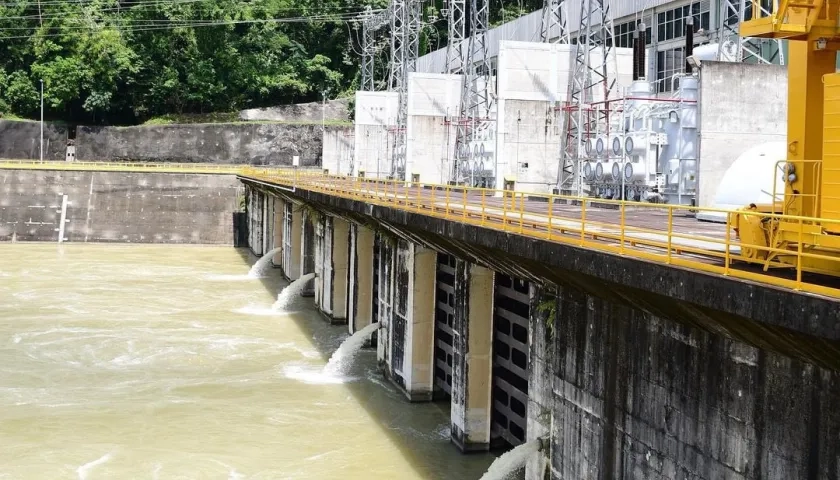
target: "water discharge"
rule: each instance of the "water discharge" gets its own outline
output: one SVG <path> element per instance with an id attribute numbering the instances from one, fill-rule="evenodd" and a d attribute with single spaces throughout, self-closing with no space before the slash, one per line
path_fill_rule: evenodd
<path id="1" fill-rule="evenodd" d="M 271 262 L 274 256 L 282 251 L 282 247 L 278 247 L 271 250 L 261 257 L 251 268 L 248 273 L 248 278 L 260 278 L 264 276 L 266 271 L 271 264 Z"/>
<path id="2" fill-rule="evenodd" d="M 507 479 L 518 470 L 524 467 L 531 458 L 539 453 L 541 441 L 537 439 L 522 444 L 503 454 L 494 461 L 480 480 L 503 480 Z"/>
<path id="3" fill-rule="evenodd" d="M 323 372 L 328 375 L 342 375 L 346 373 L 352 360 L 362 347 L 367 339 L 378 329 L 380 324 L 375 322 L 356 332 L 345 340 L 333 354 L 324 368 Z"/>
<path id="4" fill-rule="evenodd" d="M 316 277 L 316 273 L 311 273 L 302 276 L 288 285 L 278 294 L 277 299 L 271 308 L 277 311 L 284 311 L 288 309 L 297 297 L 302 293 L 308 282 Z"/>
<path id="5" fill-rule="evenodd" d="M 249 269 L 241 249 L 201 246 L 64 244 L 61 256 L 54 244 L 0 243 L 0 404 L 0 478 L 43 480 L 59 479 L 292 478 L 299 480 L 342 479 L 477 480 L 494 458 L 488 454 L 463 456 L 448 441 L 449 409 L 446 403 L 411 404 L 382 377 L 373 350 L 360 349 L 341 377 L 323 375 L 324 364 L 346 337 L 346 329 L 325 323 L 308 298 L 295 303 L 295 313 L 280 312 L 264 315 L 284 281 L 279 270 L 271 268 L 260 281 L 209 281 L 211 275 L 243 275 Z M 312 373 L 295 378 L 294 371 Z"/>

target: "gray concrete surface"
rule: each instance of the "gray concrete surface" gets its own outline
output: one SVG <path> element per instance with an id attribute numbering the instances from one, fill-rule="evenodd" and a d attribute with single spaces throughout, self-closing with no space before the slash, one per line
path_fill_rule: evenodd
<path id="1" fill-rule="evenodd" d="M 11 159 L 30 159 L 37 160 L 40 156 L 40 122 L 10 120 L 0 119 L 0 158 Z M 45 122 L 44 129 L 44 160 L 60 161 L 65 159 L 67 136 L 67 128 Z"/>
<path id="2" fill-rule="evenodd" d="M 700 71 L 700 152 L 698 205 L 712 208 L 717 187 L 729 167 L 742 153 L 759 144 L 769 142 L 785 141 L 787 133 L 787 67 L 774 65 L 759 65 L 721 62 L 703 62 Z"/>
<path id="3" fill-rule="evenodd" d="M 78 127 L 76 143 L 78 159 L 84 161 L 128 161 L 195 162 L 233 164 L 275 165 L 291 165 L 293 155 L 299 155 L 302 166 L 320 166 L 322 153 L 322 133 L 320 125 L 299 125 L 244 123 L 240 124 L 198 124 L 126 127 Z"/>
<path id="4" fill-rule="evenodd" d="M 349 99 L 328 100 L 325 104 L 321 102 L 313 102 L 300 104 L 282 105 L 274 107 L 242 110 L 239 114 L 240 119 L 246 121 L 286 121 L 319 122 L 323 119 L 328 122 L 337 121 L 350 121 Z"/>
<path id="5" fill-rule="evenodd" d="M 178 243 L 203 244 L 233 244 L 233 233 L 232 212 L 238 209 L 238 193 L 243 189 L 233 175 L 212 175 L 103 172 L 78 172 L 2 170 L 0 174 L 0 241 L 57 241 L 63 194 L 68 196 L 65 239 L 71 242 Z"/>

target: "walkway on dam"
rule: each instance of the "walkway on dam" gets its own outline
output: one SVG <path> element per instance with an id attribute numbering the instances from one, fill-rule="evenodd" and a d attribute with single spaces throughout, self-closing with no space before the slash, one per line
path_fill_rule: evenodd
<path id="1" fill-rule="evenodd" d="M 840 283 L 833 278 L 808 273 L 798 268 L 777 268 L 782 264 L 772 263 L 766 272 L 762 264 L 748 263 L 741 249 L 760 248 L 803 258 L 814 256 L 806 251 L 776 250 L 741 243 L 736 237 L 725 210 L 636 202 L 625 202 L 514 191 L 505 191 L 328 175 L 319 170 L 225 165 L 148 163 L 44 162 L 0 161 L 1 169 L 21 169 L 235 174 L 242 178 L 289 190 L 302 189 L 493 229 L 553 242 L 566 244 L 673 266 L 723 275 L 754 282 L 840 298 Z M 723 223 L 701 222 L 694 217 L 699 211 L 717 215 Z M 797 217 L 793 219 L 806 225 L 815 219 Z"/>

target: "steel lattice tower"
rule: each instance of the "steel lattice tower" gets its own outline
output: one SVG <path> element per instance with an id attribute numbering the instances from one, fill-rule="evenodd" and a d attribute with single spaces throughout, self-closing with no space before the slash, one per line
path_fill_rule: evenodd
<path id="1" fill-rule="evenodd" d="M 475 165 L 470 165 L 473 157 L 469 142 L 476 140 L 479 131 L 493 127 L 491 118 L 493 110 L 494 94 L 491 78 L 491 74 L 486 35 L 489 23 L 489 0 L 470 0 L 470 33 L 465 61 L 460 111 L 461 115 L 457 122 L 455 149 L 455 161 L 453 165 L 452 179 L 458 182 L 464 182 L 470 177 Z"/>
<path id="2" fill-rule="evenodd" d="M 392 0 L 390 20 L 391 26 L 391 69 L 389 83 L 389 89 L 398 93 L 398 108 L 393 149 L 391 153 L 391 161 L 390 178 L 405 178 L 405 159 L 406 143 L 408 74 L 415 71 L 418 56 L 421 19 L 421 0 Z"/>
<path id="3" fill-rule="evenodd" d="M 557 32 L 558 34 L 553 43 L 565 44 L 569 44 L 569 34 L 567 26 L 567 12 L 565 0 L 544 0 L 541 25 L 541 41 L 546 43 L 550 41 L 552 32 Z"/>
<path id="4" fill-rule="evenodd" d="M 388 23 L 388 10 L 380 10 L 374 11 L 368 6 L 362 16 L 362 54 L 361 77 L 361 90 L 366 91 L 375 91 L 374 76 L 374 59 L 376 51 L 376 47 L 374 35 L 376 31 Z"/>
<path id="5" fill-rule="evenodd" d="M 465 11 L 466 5 L 465 0 L 448 0 L 447 14 L 448 20 L 448 39 L 446 57 L 446 72 L 455 74 L 462 73 L 465 65 L 463 47 L 465 36 Z"/>
<path id="6" fill-rule="evenodd" d="M 746 0 L 721 0 L 721 4 L 718 43 L 718 60 L 722 61 L 784 65 L 784 60 L 781 40 L 756 38 L 739 38 L 739 24 L 752 18 L 754 8 L 758 7 L 757 18 L 769 17 L 777 0 L 762 0 L 756 3 Z"/>
<path id="7" fill-rule="evenodd" d="M 577 41 L 574 49 L 574 61 L 570 80 L 567 105 L 563 108 L 565 121 L 561 166 L 559 173 L 558 188 L 561 192 L 571 190 L 571 194 L 582 195 L 581 164 L 584 145 L 601 127 L 605 128 L 609 119 L 605 116 L 600 118 L 591 107 L 595 94 L 602 94 L 604 100 L 609 99 L 617 79 L 609 77 L 608 63 L 615 63 L 616 59 L 612 51 L 614 43 L 614 29 L 608 0 L 581 0 L 580 21 Z M 617 72 L 617 65 L 613 64 L 612 72 Z"/>

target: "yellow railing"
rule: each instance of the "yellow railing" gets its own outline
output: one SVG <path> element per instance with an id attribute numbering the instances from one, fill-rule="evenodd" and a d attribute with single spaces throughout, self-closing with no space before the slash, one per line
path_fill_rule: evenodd
<path id="1" fill-rule="evenodd" d="M 806 292 L 840 298 L 840 289 L 804 278 L 809 272 L 820 271 L 834 275 L 840 274 L 840 242 L 837 248 L 820 244 L 833 237 L 819 237 L 814 234 L 814 226 L 840 225 L 840 221 L 753 211 L 740 211 L 741 218 L 756 218 L 765 224 L 781 223 L 799 240 L 782 246 L 744 243 L 735 235 L 732 211 L 688 206 L 629 202 L 456 186 L 434 185 L 379 179 L 329 175 L 318 169 L 299 169 L 234 165 L 103 162 L 44 162 L 0 160 L 0 169 L 20 169 L 233 174 L 286 188 L 298 188 L 409 211 L 574 246 Z M 699 223 L 693 217 L 702 212 L 725 216 L 725 224 Z M 768 238 L 775 238 L 776 231 L 769 231 Z"/>
<path id="2" fill-rule="evenodd" d="M 186 173 L 199 174 L 203 173 L 214 174 L 237 174 L 242 170 L 242 165 L 195 163 L 115 162 L 90 162 L 78 161 L 72 162 L 52 161 L 0 160 L 0 169 L 39 170 L 82 171 L 107 171 L 130 172 L 171 173 Z"/>
<path id="3" fill-rule="evenodd" d="M 759 212 L 738 212 L 747 217 L 756 216 L 764 221 L 775 220 L 783 221 L 799 230 L 800 244 L 785 248 L 745 243 L 737 240 L 729 210 L 673 205 L 617 201 L 455 186 L 432 185 L 388 180 L 326 175 L 319 171 L 297 171 L 289 169 L 266 169 L 245 166 L 240 173 L 244 177 L 289 188 L 298 188 L 480 226 L 579 247 L 786 288 L 840 298 L 840 289 L 805 280 L 809 263 L 818 262 L 831 265 L 830 270 L 840 272 L 840 258 L 826 254 L 825 250 L 813 250 L 806 244 L 808 227 L 815 223 L 830 224 L 838 221 Z M 699 211 L 725 216 L 725 223 L 716 224 L 696 221 L 694 217 Z M 771 261 L 759 260 L 742 252 L 749 249 L 774 257 Z M 785 268 L 771 273 L 759 268 L 765 265 L 769 268 Z"/>

